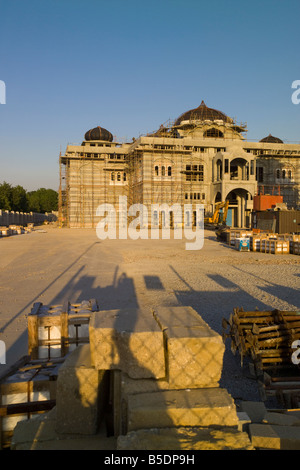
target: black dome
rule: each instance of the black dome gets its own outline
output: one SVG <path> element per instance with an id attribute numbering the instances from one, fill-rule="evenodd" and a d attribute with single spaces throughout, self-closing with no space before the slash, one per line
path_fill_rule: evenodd
<path id="1" fill-rule="evenodd" d="M 260 142 L 273 143 L 283 143 L 283 141 L 277 137 L 275 137 L 270 134 L 268 136 L 260 140 Z"/>
<path id="2" fill-rule="evenodd" d="M 208 108 L 205 104 L 203 100 L 199 107 L 188 111 L 184 113 L 176 120 L 175 125 L 179 125 L 181 121 L 190 120 L 212 120 L 210 121 L 219 120 L 223 120 L 224 122 L 233 123 L 233 120 L 226 115 L 222 112 L 212 108 Z"/>
<path id="3" fill-rule="evenodd" d="M 96 140 L 100 140 L 112 142 L 113 140 L 113 135 L 107 130 L 98 126 L 90 130 L 85 133 L 85 140 L 87 141 Z"/>

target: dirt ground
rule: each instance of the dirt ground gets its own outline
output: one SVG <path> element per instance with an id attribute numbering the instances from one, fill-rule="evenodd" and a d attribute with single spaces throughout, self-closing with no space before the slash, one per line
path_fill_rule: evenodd
<path id="1" fill-rule="evenodd" d="M 293 255 L 276 255 L 251 252 L 243 253 L 217 241 L 213 231 L 206 231 L 203 249 L 196 251 L 185 250 L 186 240 L 100 240 L 93 229 L 62 229 L 52 226 L 43 226 L 31 233 L 0 239 L 0 339 L 6 343 L 6 365 L 0 365 L 0 374 L 22 356 L 27 354 L 27 317 L 34 303 L 38 301 L 46 305 L 60 304 L 65 301 L 75 302 L 96 298 L 103 310 L 127 307 L 136 307 L 148 309 L 159 305 L 170 306 L 182 305 L 192 306 L 215 331 L 222 333 L 222 318 L 228 318 L 235 307 L 242 307 L 246 310 L 283 309 L 300 309 L 300 257 Z M 252 400 L 259 399 L 256 382 L 250 378 L 246 367 L 241 368 L 239 357 L 232 354 L 229 340 L 227 340 L 220 386 L 225 387 L 235 399 Z"/>

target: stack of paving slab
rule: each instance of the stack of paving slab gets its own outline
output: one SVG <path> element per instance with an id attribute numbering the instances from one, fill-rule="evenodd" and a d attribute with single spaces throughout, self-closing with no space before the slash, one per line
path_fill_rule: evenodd
<path id="1" fill-rule="evenodd" d="M 50 420 L 47 414 L 38 420 L 31 420 L 30 428 L 23 422 L 17 425 L 13 439 L 13 448 L 31 448 L 32 442 L 38 447 L 41 425 L 45 436 L 48 421 L 52 430 L 46 439 L 57 442 L 62 439 L 78 436 L 90 439 L 97 434 L 105 422 L 106 432 L 115 439 L 116 450 L 134 450 L 221 449 L 253 449 L 248 434 L 240 429 L 240 423 L 235 404 L 227 390 L 219 387 L 219 383 L 223 367 L 224 343 L 221 336 L 211 329 L 191 307 L 161 307 L 154 311 L 127 309 L 92 312 L 89 324 L 89 344 L 84 344 L 68 355 L 59 370 L 57 381 L 56 408 L 51 411 Z"/>

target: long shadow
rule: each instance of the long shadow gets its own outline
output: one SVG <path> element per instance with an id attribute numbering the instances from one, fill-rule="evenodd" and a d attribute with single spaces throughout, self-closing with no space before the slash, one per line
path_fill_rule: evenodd
<path id="1" fill-rule="evenodd" d="M 223 334 L 222 323 L 222 317 L 228 319 L 234 308 L 242 308 L 252 310 L 269 310 L 272 306 L 260 301 L 241 288 L 236 284 L 221 276 L 216 274 L 207 276 L 227 291 L 213 290 L 209 291 L 205 290 L 194 290 L 185 279 L 177 272 L 172 265 L 170 268 L 189 290 L 175 290 L 175 295 L 180 305 L 191 306 L 213 330 L 220 334 Z M 245 371 L 241 369 L 241 365 L 239 357 L 232 354 L 229 343 L 225 341 L 225 348 L 220 386 L 226 388 L 235 400 L 240 400 L 261 401 L 256 381 L 249 377 Z"/>
<path id="2" fill-rule="evenodd" d="M 49 283 L 47 287 L 46 287 L 36 295 L 18 312 L 4 325 L 1 327 L 0 332 L 2 332 L 8 326 L 25 311 L 27 311 L 29 307 L 31 307 L 36 300 L 42 295 L 52 286 L 63 276 L 85 255 L 94 247 L 94 245 L 98 243 L 99 242 L 95 242 L 90 246 L 80 255 L 63 271 L 54 279 Z"/>
<path id="3" fill-rule="evenodd" d="M 300 298 L 299 294 L 300 286 L 297 288 L 285 286 L 281 285 L 282 284 L 275 283 L 270 280 L 266 280 L 255 274 L 254 274 L 235 266 L 232 266 L 233 268 L 250 276 L 258 280 L 260 280 L 269 284 L 269 286 L 264 286 L 257 284 L 257 287 L 263 291 L 279 299 L 283 300 L 300 308 Z"/>
<path id="4" fill-rule="evenodd" d="M 44 294 L 57 282 L 73 267 L 79 262 L 81 258 L 85 256 L 95 245 L 99 243 L 98 240 L 91 245 L 82 253 L 66 268 L 57 276 L 42 290 L 37 294 L 20 310 L 7 322 L 1 327 L 0 332 L 3 332 L 10 325 L 20 316 L 24 313 L 31 309 L 35 301 L 36 301 Z M 22 351 L 21 355 L 26 355 L 28 350 L 24 351 L 24 349 L 28 342 L 28 335 L 26 330 L 21 334 L 15 342 L 7 349 L 6 354 L 6 364 L 1 366 L 1 373 L 5 373 L 5 372 L 20 356 L 19 352 Z M 74 279 L 79 275 L 84 268 L 84 266 L 81 266 L 68 284 L 70 286 L 74 283 Z M 55 301 L 55 298 L 51 302 L 52 305 Z"/>

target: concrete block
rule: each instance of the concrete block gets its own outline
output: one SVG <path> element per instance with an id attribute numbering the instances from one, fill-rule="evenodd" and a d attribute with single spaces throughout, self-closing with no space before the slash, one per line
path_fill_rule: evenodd
<path id="1" fill-rule="evenodd" d="M 255 448 L 260 449 L 285 450 L 300 450 L 300 427 L 296 426 L 274 425 L 252 423 L 249 427 L 250 436 L 252 444 Z"/>
<path id="2" fill-rule="evenodd" d="M 296 416 L 290 415 L 285 414 L 280 412 L 273 412 L 267 411 L 264 416 L 262 422 L 265 424 L 270 424 L 290 426 L 300 426 L 300 420 Z"/>
<path id="3" fill-rule="evenodd" d="M 117 450 L 161 450 L 165 451 L 172 450 L 188 451 L 193 450 L 254 450 L 247 433 L 230 428 L 215 429 L 211 428 L 183 427 L 177 428 L 162 428 L 143 429 L 130 432 L 124 436 L 119 436 L 117 442 Z M 192 463 L 191 460 L 183 460 L 189 456 L 174 456 L 172 461 L 172 455 L 164 454 L 159 457 L 165 460 L 164 464 L 177 463 Z"/>
<path id="4" fill-rule="evenodd" d="M 237 412 L 238 419 L 239 421 L 238 428 L 241 432 L 242 431 L 248 432 L 249 426 L 250 423 L 251 425 L 251 421 L 247 413 L 245 412 Z"/>
<path id="5" fill-rule="evenodd" d="M 262 423 L 264 417 L 267 412 L 267 410 L 264 403 L 263 402 L 249 401 L 242 401 L 240 404 L 240 410 L 246 412 L 250 419 L 252 423 Z"/>
<path id="6" fill-rule="evenodd" d="M 100 371 L 96 369 L 91 365 L 90 356 L 90 349 L 88 344 L 76 348 L 69 356 L 59 370 L 57 381 L 57 397 L 56 401 L 57 415 L 56 429 L 58 433 L 62 433 L 95 434 L 104 415 L 104 406 L 106 402 L 108 390 L 108 379 L 106 371 Z"/>
<path id="7" fill-rule="evenodd" d="M 150 428 L 159 428 L 185 426 L 238 426 L 238 419 L 235 406 L 232 398 L 225 389 L 217 388 L 209 388 L 207 389 L 173 390 L 137 394 L 128 396 L 127 421 L 127 431 Z"/>
<path id="8" fill-rule="evenodd" d="M 165 377 L 165 358 L 164 351 L 163 334 L 151 312 L 137 309 L 122 309 L 116 310 L 94 312 L 91 318 L 89 326 L 89 331 L 92 363 L 96 369 L 104 370 L 115 369 L 121 370 L 127 373 L 131 378 L 161 378 Z"/>
<path id="9" fill-rule="evenodd" d="M 188 388 L 217 387 L 222 373 L 225 346 L 221 336 L 209 327 L 205 321 L 190 307 L 173 307 L 171 308 L 159 308 L 155 310 L 154 315 L 164 332 L 166 351 L 166 357 L 167 379 L 171 388 L 179 389 L 182 388 Z"/>

